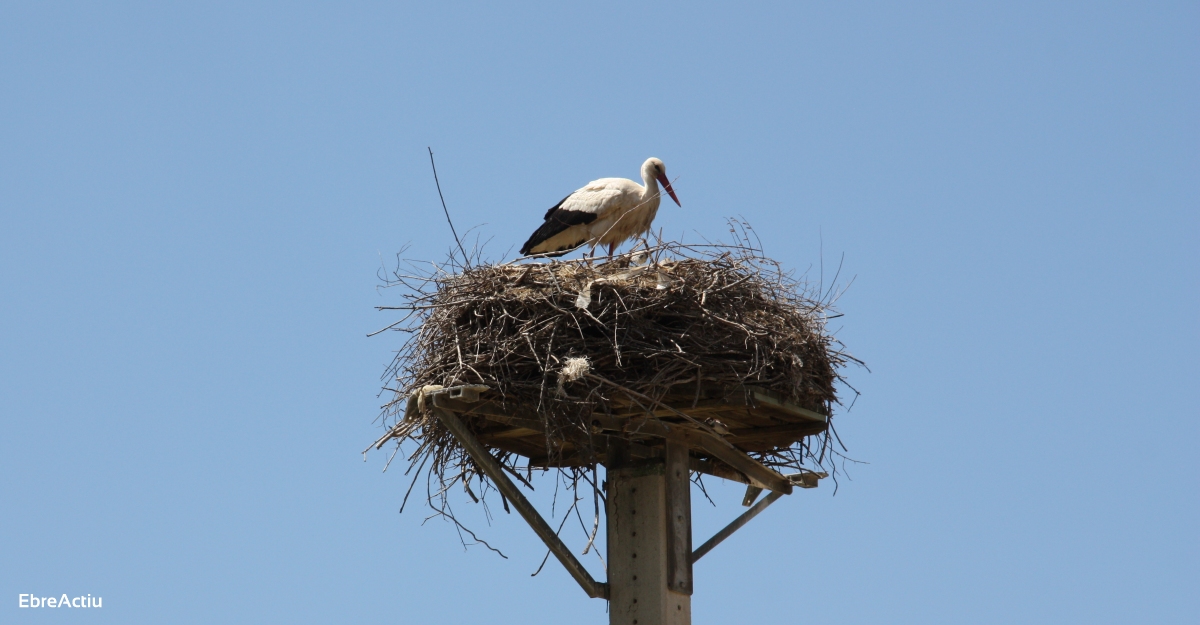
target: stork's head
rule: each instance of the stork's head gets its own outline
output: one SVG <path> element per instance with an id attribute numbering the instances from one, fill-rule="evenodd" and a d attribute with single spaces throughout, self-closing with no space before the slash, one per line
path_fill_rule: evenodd
<path id="1" fill-rule="evenodd" d="M 677 205 L 681 205 L 666 175 L 665 166 L 661 160 L 652 156 L 644 162 L 641 171 L 643 180 L 648 183 L 652 180 L 656 180 L 660 183 Z"/>

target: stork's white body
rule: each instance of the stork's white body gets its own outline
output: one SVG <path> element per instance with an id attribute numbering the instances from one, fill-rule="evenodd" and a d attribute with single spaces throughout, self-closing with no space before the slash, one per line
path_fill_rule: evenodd
<path id="1" fill-rule="evenodd" d="M 590 223 L 573 225 L 537 246 L 549 252 L 566 247 L 574 248 L 583 243 L 593 245 L 615 245 L 648 231 L 660 205 L 660 193 L 657 183 L 652 178 L 649 185 L 643 186 L 631 180 L 619 178 L 603 178 L 592 182 L 573 193 L 559 205 L 559 210 L 592 214 L 598 217 Z"/>
<path id="2" fill-rule="evenodd" d="M 659 183 L 660 178 L 668 192 L 679 203 L 665 176 L 665 168 L 658 158 L 650 158 L 642 165 L 643 186 L 623 178 L 604 178 L 593 181 L 570 195 L 546 213 L 545 222 L 522 247 L 522 254 L 546 254 L 565 253 L 585 244 L 610 246 L 610 253 L 619 244 L 649 231 L 660 204 L 661 194 Z"/>

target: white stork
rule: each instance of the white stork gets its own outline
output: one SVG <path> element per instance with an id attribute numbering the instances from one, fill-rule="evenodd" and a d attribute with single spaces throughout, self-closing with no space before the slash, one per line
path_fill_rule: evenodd
<path id="1" fill-rule="evenodd" d="M 610 258 L 620 243 L 648 231 L 659 207 L 661 193 L 658 186 L 660 182 L 676 204 L 681 206 L 665 174 L 665 166 L 660 159 L 651 157 L 640 168 L 645 187 L 631 180 L 618 178 L 604 178 L 593 181 L 571 194 L 547 211 L 544 222 L 521 248 L 520 253 L 524 255 L 540 254 L 550 256 L 561 256 L 585 244 L 590 244 L 593 250 L 598 245 L 608 245 Z"/>

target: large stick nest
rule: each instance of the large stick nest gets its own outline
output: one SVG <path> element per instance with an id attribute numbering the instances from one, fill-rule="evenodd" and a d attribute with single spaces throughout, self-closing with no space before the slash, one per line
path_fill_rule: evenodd
<path id="1" fill-rule="evenodd" d="M 393 397 L 384 407 L 385 438 L 416 443 L 406 454 L 410 472 L 429 466 L 429 503 L 440 497 L 444 511 L 446 490 L 459 480 L 474 500 L 470 484 L 476 478 L 486 494 L 488 480 L 428 407 L 408 411 L 411 397 L 430 387 L 482 384 L 493 389 L 484 395 L 507 412 L 540 420 L 541 428 L 519 428 L 467 413 L 462 419 L 513 475 L 536 468 L 562 467 L 574 485 L 594 477 L 596 464 L 605 460 L 605 437 L 597 437 L 593 415 L 622 418 L 642 414 L 718 433 L 766 466 L 811 471 L 832 466 L 834 437 L 830 419 L 838 402 L 840 370 L 853 359 L 827 329 L 833 297 L 787 272 L 752 244 L 743 231 L 739 243 L 695 246 L 667 242 L 610 259 L 461 265 L 393 272 L 384 282 L 404 288 L 404 305 L 379 308 L 406 311 L 406 316 L 388 328 L 410 334 L 386 374 Z M 825 423 L 790 423 L 786 414 L 756 409 L 755 391 L 826 418 Z"/>

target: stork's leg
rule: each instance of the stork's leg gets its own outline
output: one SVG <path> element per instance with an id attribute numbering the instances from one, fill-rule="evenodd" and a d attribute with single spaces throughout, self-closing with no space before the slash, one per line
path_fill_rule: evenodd
<path id="1" fill-rule="evenodd" d="M 614 253 L 616 245 L 615 243 L 608 245 L 608 254 L 609 260 L 612 260 Z"/>

